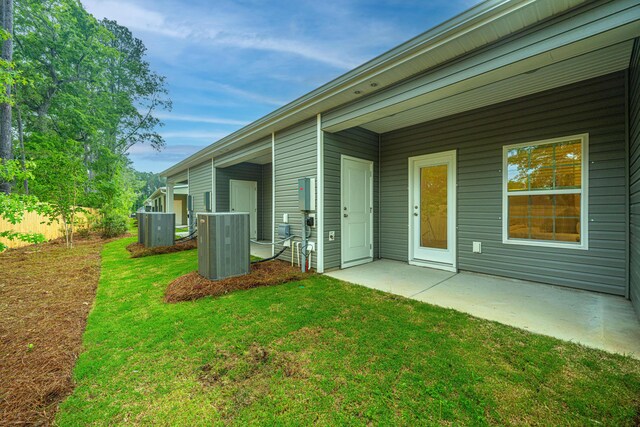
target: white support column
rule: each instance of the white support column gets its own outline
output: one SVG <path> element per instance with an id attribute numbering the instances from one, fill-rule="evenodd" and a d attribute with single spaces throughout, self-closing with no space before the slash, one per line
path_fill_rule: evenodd
<path id="1" fill-rule="evenodd" d="M 165 212 L 169 213 L 174 212 L 174 202 L 173 204 L 174 196 L 174 183 L 172 182 L 167 181 L 165 199 Z"/>
<path id="2" fill-rule="evenodd" d="M 276 196 L 275 163 L 275 132 L 272 132 L 272 194 L 272 242 L 276 241 L 277 226 L 276 215 Z M 276 255 L 275 254 L 275 244 L 272 245 L 272 256 Z"/>
<path id="3" fill-rule="evenodd" d="M 317 202 L 316 221 L 317 237 L 316 254 L 317 272 L 322 273 L 324 272 L 324 140 L 322 128 L 322 119 L 321 114 L 317 114 L 317 119 Z"/>
<path id="4" fill-rule="evenodd" d="M 212 173 L 211 186 L 211 203 L 212 211 L 213 213 L 217 212 L 217 208 L 216 203 L 217 205 L 216 178 L 217 178 L 216 173 L 216 168 L 214 165 L 214 160 L 212 157 L 211 162 Z"/>

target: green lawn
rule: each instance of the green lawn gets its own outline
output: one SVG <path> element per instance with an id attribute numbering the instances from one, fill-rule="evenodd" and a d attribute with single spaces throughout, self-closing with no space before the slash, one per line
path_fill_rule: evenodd
<path id="1" fill-rule="evenodd" d="M 526 424 L 553 425 L 633 425 L 640 421 L 640 362 L 482 320 L 467 315 L 318 276 L 299 282 L 231 294 L 221 298 L 169 305 L 162 302 L 164 288 L 173 279 L 196 268 L 196 250 L 131 260 L 124 247 L 134 240 L 130 238 L 106 244 L 103 254 L 102 277 L 84 338 L 85 350 L 75 366 L 76 391 L 62 405 L 56 421 L 61 425 L 209 425 L 213 423 L 285 425 L 315 424 L 392 425 L 443 424 L 447 425 Z"/>

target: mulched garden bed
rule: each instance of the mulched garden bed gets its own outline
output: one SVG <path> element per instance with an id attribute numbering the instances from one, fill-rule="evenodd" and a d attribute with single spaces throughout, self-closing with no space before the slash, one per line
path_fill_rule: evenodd
<path id="1" fill-rule="evenodd" d="M 67 249 L 61 239 L 40 245 L 8 250 L 0 255 L 0 342 L 0 425 L 51 425 L 59 403 L 73 390 L 72 370 L 78 355 L 82 349 L 82 335 L 85 328 L 87 316 L 93 304 L 100 273 L 100 251 L 106 241 L 94 236 L 84 240 L 76 237 L 73 249 Z"/>
<path id="2" fill-rule="evenodd" d="M 248 289 L 263 286 L 271 286 L 299 280 L 308 277 L 309 273 L 302 273 L 299 268 L 282 261 L 274 260 L 251 265 L 251 271 L 248 275 L 233 277 L 216 281 L 209 280 L 201 276 L 195 271 L 179 277 L 169 284 L 165 293 L 165 302 L 174 303 L 194 300 L 208 296 L 220 296 L 235 291 Z"/>
<path id="3" fill-rule="evenodd" d="M 145 247 L 143 244 L 135 242 L 129 245 L 125 248 L 131 253 L 131 258 L 137 258 L 161 254 L 164 254 L 178 252 L 195 249 L 197 248 L 197 238 L 185 241 L 179 242 L 172 246 L 162 246 L 150 248 Z"/>

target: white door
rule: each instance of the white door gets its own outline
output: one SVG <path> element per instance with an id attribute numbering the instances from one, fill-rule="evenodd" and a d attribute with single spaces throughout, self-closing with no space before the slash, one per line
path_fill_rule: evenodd
<path id="1" fill-rule="evenodd" d="M 365 263 L 373 260 L 373 162 L 346 156 L 341 157 L 341 247 L 342 251 L 341 266 L 343 268 Z"/>
<path id="2" fill-rule="evenodd" d="M 178 225 L 183 225 L 182 210 L 182 200 L 178 199 L 174 199 L 173 206 L 173 211 L 175 214 L 175 224 Z"/>
<path id="3" fill-rule="evenodd" d="M 448 270 L 456 271 L 456 150 L 434 154 L 409 158 L 409 263 L 421 265 Z"/>
<path id="4" fill-rule="evenodd" d="M 257 239 L 257 181 L 230 180 L 230 212 L 245 212 L 250 214 L 250 227 L 251 239 Z"/>

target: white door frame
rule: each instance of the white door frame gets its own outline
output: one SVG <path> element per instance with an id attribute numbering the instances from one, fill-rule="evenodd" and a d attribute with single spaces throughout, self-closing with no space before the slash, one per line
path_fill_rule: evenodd
<path id="1" fill-rule="evenodd" d="M 412 157 L 408 158 L 408 187 L 409 191 L 408 204 L 408 260 L 409 264 L 457 272 L 457 185 L 456 181 L 457 177 L 457 154 L 456 150 L 447 151 L 431 154 Z M 448 242 L 452 255 L 452 264 L 420 259 L 415 258 L 415 249 L 417 241 L 416 231 L 414 228 L 414 206 L 419 205 L 419 201 L 415 201 L 415 170 L 416 164 L 426 160 L 432 161 L 436 164 L 441 161 L 444 163 L 448 162 L 450 166 L 448 176 L 448 209 L 447 207 L 448 219 L 447 223 L 448 231 Z"/>
<path id="2" fill-rule="evenodd" d="M 178 225 L 182 225 L 183 219 L 182 214 L 183 208 L 183 204 L 182 199 L 174 199 L 173 202 L 173 208 L 172 212 L 176 213 L 175 214 L 175 224 Z M 180 208 L 176 209 L 176 205 L 180 206 L 178 207 Z"/>
<path id="3" fill-rule="evenodd" d="M 255 212 L 249 212 L 250 216 L 250 224 L 251 230 L 255 230 L 255 236 L 249 236 L 253 239 L 257 239 L 257 209 L 258 205 L 257 200 L 258 199 L 257 192 L 257 181 L 244 180 L 240 180 L 230 179 L 229 184 L 229 210 L 232 211 L 233 201 L 233 192 L 232 187 L 234 183 L 251 183 L 253 190 L 253 199 L 252 201 Z"/>
<path id="4" fill-rule="evenodd" d="M 340 208 L 339 213 L 341 221 L 340 235 L 341 245 L 341 268 L 346 268 L 367 263 L 373 261 L 373 229 L 374 225 L 373 210 L 373 174 L 374 162 L 372 161 L 346 155 L 341 155 L 340 182 Z M 344 174 L 345 160 L 353 161 L 369 165 L 370 176 L 369 185 L 369 198 L 371 206 L 370 213 L 369 240 L 371 244 L 368 258 L 361 259 L 354 261 L 345 262 L 344 258 L 346 242 L 344 230 L 345 230 L 345 219 L 343 209 L 345 205 L 345 195 L 343 190 L 344 186 Z"/>

